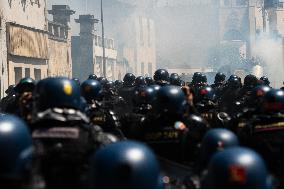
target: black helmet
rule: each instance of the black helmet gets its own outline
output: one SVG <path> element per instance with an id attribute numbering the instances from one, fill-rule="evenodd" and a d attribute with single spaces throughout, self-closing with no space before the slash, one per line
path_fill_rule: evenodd
<path id="1" fill-rule="evenodd" d="M 103 87 L 108 83 L 108 82 L 107 78 L 103 77 L 100 77 L 97 79 Z"/>
<path id="2" fill-rule="evenodd" d="M 24 122 L 20 119 L 14 116 L 10 115 L 4 115 L 0 117 L 0 149 L 1 153 L 0 160 L 0 178 L 1 186 L 3 186 L 5 179 L 9 179 L 8 181 L 14 182 L 12 179 L 15 179 L 16 184 L 20 179 L 24 179 L 27 173 L 31 171 L 33 151 L 33 144 L 31 135 L 29 130 Z M 14 183 L 6 183 L 8 184 L 12 184 Z"/>
<path id="3" fill-rule="evenodd" d="M 134 96 L 134 101 L 136 105 L 147 104 L 151 105 L 155 99 L 156 92 L 154 88 L 150 87 L 140 87 L 139 89 L 135 91 Z"/>
<path id="4" fill-rule="evenodd" d="M 58 77 L 56 78 L 47 78 L 40 81 L 38 83 L 35 90 L 35 96 L 36 110 L 39 111 L 44 111 L 50 108 L 73 108 L 79 110 L 80 108 L 81 103 L 80 94 L 80 88 L 74 81 L 67 78 Z"/>
<path id="5" fill-rule="evenodd" d="M 195 72 L 192 78 L 192 83 L 194 83 L 194 84 L 198 82 L 196 81 L 199 81 L 202 74 L 201 72 Z"/>
<path id="6" fill-rule="evenodd" d="M 115 87 L 115 83 L 113 81 L 109 81 L 104 85 L 104 89 L 107 90 L 113 90 Z"/>
<path id="7" fill-rule="evenodd" d="M 198 89 L 197 99 L 198 97 L 197 101 L 206 100 L 215 101 L 216 97 L 216 96 L 215 92 L 213 88 L 209 86 L 205 86 L 207 87 L 202 87 Z"/>
<path id="8" fill-rule="evenodd" d="M 237 77 L 230 77 L 228 80 L 228 87 L 233 88 L 231 89 L 236 89 L 241 87 L 241 83 L 239 78 Z"/>
<path id="9" fill-rule="evenodd" d="M 235 78 L 240 78 L 236 75 L 232 75 L 228 78 L 230 79 Z"/>
<path id="10" fill-rule="evenodd" d="M 107 145 L 99 149 L 94 155 L 91 159 L 91 184 L 90 188 L 107 189 L 162 189 L 163 186 L 160 174 L 160 170 L 157 159 L 152 151 L 146 146 L 144 144 L 130 141 L 124 141 Z"/>
<path id="11" fill-rule="evenodd" d="M 247 75 L 244 79 L 244 86 L 251 87 L 252 88 L 257 86 L 258 82 L 258 80 L 256 76 L 249 74 L 251 75 Z"/>
<path id="12" fill-rule="evenodd" d="M 221 83 L 225 81 L 226 77 L 227 76 L 223 73 L 219 72 L 215 75 L 215 79 L 214 83 Z"/>
<path id="13" fill-rule="evenodd" d="M 237 147 L 233 147 L 225 150 L 223 152 L 217 153 L 213 156 L 210 162 L 207 175 L 205 179 L 205 184 L 204 189 L 271 189 L 272 187 L 271 177 L 269 176 L 264 160 L 258 154 L 251 150 L 246 148 Z"/>
<path id="14" fill-rule="evenodd" d="M 21 79 L 17 85 L 16 84 L 15 91 L 20 94 L 21 94 L 25 92 L 32 92 L 34 89 L 36 85 L 35 79 L 34 81 L 32 78 L 24 78 L 22 79 Z"/>
<path id="15" fill-rule="evenodd" d="M 196 82 L 200 83 L 204 83 L 203 84 L 207 83 L 207 76 L 205 74 L 201 74 L 200 79 L 201 80 Z"/>
<path id="16" fill-rule="evenodd" d="M 93 74 L 90 74 L 88 77 L 88 79 L 92 79 L 96 80 L 98 78 L 97 75 Z"/>
<path id="17" fill-rule="evenodd" d="M 89 80 L 84 81 L 81 86 L 81 95 L 85 98 L 88 103 L 91 103 L 93 99 L 94 100 L 98 98 L 100 93 L 102 89 L 102 87 L 99 81 L 91 79 L 87 79 Z"/>
<path id="18" fill-rule="evenodd" d="M 135 81 L 135 85 L 138 86 L 145 86 L 147 84 L 145 78 L 142 76 L 140 76 L 136 78 Z"/>
<path id="19" fill-rule="evenodd" d="M 163 69 L 159 69 L 155 71 L 154 76 L 155 77 L 153 77 L 156 82 L 161 82 L 165 83 L 169 81 L 169 74 L 167 70 Z"/>
<path id="20" fill-rule="evenodd" d="M 157 93 L 161 88 L 161 86 L 159 85 L 150 85 L 149 87 L 153 88 Z"/>
<path id="21" fill-rule="evenodd" d="M 261 110 L 265 113 L 275 113 L 284 112 L 284 91 L 282 90 L 271 89 L 270 91 L 266 92 L 266 94 L 264 96 Z"/>
<path id="22" fill-rule="evenodd" d="M 118 88 L 122 87 L 123 86 L 123 82 L 120 80 L 116 80 L 114 83 L 115 87 Z"/>
<path id="23" fill-rule="evenodd" d="M 265 85 L 260 85 L 262 86 L 258 86 L 253 89 L 252 94 L 252 98 L 257 99 L 263 98 L 266 94 L 268 92 L 273 89 L 271 89 L 271 88 Z"/>
<path id="24" fill-rule="evenodd" d="M 269 85 L 270 83 L 269 79 L 267 78 L 269 77 L 263 76 L 259 79 L 264 82 L 262 83 L 265 85 Z"/>
<path id="25" fill-rule="evenodd" d="M 181 86 L 181 79 L 177 73 L 172 73 L 170 77 L 170 84 L 172 85 Z"/>
<path id="26" fill-rule="evenodd" d="M 80 80 L 77 78 L 74 78 L 71 80 L 75 81 L 80 87 L 81 83 Z"/>
<path id="27" fill-rule="evenodd" d="M 186 106 L 186 100 L 184 92 L 182 91 L 180 87 L 174 86 L 163 86 L 157 93 L 156 110 L 160 111 L 157 113 L 163 113 L 177 115 L 184 113 Z"/>
<path id="28" fill-rule="evenodd" d="M 231 131 L 226 129 L 220 128 L 215 128 L 217 129 L 212 129 L 208 131 L 202 140 L 201 149 L 201 157 L 203 165 L 206 166 L 209 162 L 209 161 L 214 154 L 219 151 L 222 151 L 230 147 L 234 147 L 239 145 L 239 142 L 237 136 Z"/>
<path id="29" fill-rule="evenodd" d="M 129 73 L 127 73 L 124 77 L 123 81 L 125 85 L 134 85 L 135 79 L 136 78 L 133 74 Z"/>
<path id="30" fill-rule="evenodd" d="M 147 85 L 151 85 L 154 84 L 154 80 L 150 77 L 145 77 L 145 82 L 146 80 Z"/>

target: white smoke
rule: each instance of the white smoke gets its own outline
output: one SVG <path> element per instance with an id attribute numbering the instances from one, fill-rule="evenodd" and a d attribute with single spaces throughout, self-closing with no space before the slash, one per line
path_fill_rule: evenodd
<path id="1" fill-rule="evenodd" d="M 284 85 L 281 83 L 284 81 L 284 77 L 283 70 L 284 72 L 283 55 L 283 40 L 280 38 L 272 38 L 269 36 L 264 34 L 259 37 L 259 38 L 256 43 L 256 45 L 254 49 L 253 50 L 253 54 L 254 54 L 259 57 L 263 60 L 265 64 L 264 69 L 264 74 L 265 74 L 269 77 L 272 86 L 278 88 Z"/>

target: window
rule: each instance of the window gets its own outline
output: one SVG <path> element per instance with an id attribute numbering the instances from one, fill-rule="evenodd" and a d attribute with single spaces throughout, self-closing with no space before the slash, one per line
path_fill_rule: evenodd
<path id="1" fill-rule="evenodd" d="M 151 19 L 147 19 L 148 33 L 148 46 L 151 47 L 151 28 L 150 23 L 151 25 L 150 20 Z"/>
<path id="2" fill-rule="evenodd" d="M 152 63 L 149 63 L 148 66 L 148 72 L 149 76 L 152 76 L 153 74 L 153 69 L 152 71 L 153 67 L 152 69 Z"/>
<path id="3" fill-rule="evenodd" d="M 22 78 L 22 68 L 20 67 L 16 67 L 14 68 L 15 78 L 15 84 L 17 84 Z"/>
<path id="4" fill-rule="evenodd" d="M 25 77 L 30 77 L 30 69 L 29 68 L 25 68 Z"/>
<path id="5" fill-rule="evenodd" d="M 98 46 L 98 37 L 99 36 L 95 35 L 95 46 Z"/>
<path id="6" fill-rule="evenodd" d="M 39 69 L 34 69 L 34 76 L 36 81 L 42 80 L 41 79 L 41 70 Z"/>
<path id="7" fill-rule="evenodd" d="M 243 6 L 247 4 L 247 0 L 237 0 L 236 3 L 237 6 Z"/>
<path id="8" fill-rule="evenodd" d="M 144 37 L 143 34 L 144 36 L 143 31 L 143 18 L 141 17 L 139 17 L 139 22 L 140 36 L 140 42 L 141 46 L 144 46 Z"/>
<path id="9" fill-rule="evenodd" d="M 141 74 L 143 77 L 145 73 L 144 72 L 144 63 L 142 61 L 141 66 Z"/>
<path id="10" fill-rule="evenodd" d="M 231 4 L 231 0 L 224 0 L 224 6 L 230 6 Z"/>

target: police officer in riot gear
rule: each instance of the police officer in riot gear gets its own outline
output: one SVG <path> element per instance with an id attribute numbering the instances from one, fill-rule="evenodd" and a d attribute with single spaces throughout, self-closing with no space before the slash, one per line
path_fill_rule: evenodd
<path id="1" fill-rule="evenodd" d="M 272 89 L 265 93 L 260 103 L 259 110 L 242 119 L 239 119 L 239 122 L 237 126 L 237 132 L 240 138 L 241 142 L 245 145 L 254 149 L 261 154 L 266 161 L 269 169 L 273 172 L 280 183 L 280 187 L 284 187 L 283 178 L 283 172 L 284 168 L 283 159 L 284 157 L 282 152 L 283 152 L 284 120 L 284 92 L 280 90 Z"/>
<path id="2" fill-rule="evenodd" d="M 235 107 L 236 109 L 236 103 L 239 99 L 239 92 L 242 85 L 239 77 L 233 75 L 228 79 L 227 83 L 222 92 L 222 94 L 218 101 L 221 111 L 229 113 L 230 115 L 236 113 Z"/>
<path id="3" fill-rule="evenodd" d="M 141 139 L 151 146 L 155 150 L 157 154 L 165 158 L 175 162 L 184 163 L 191 161 L 196 157 L 195 154 L 197 151 L 198 145 L 207 129 L 207 125 L 202 118 L 192 114 L 190 115 L 186 115 L 187 104 L 184 93 L 179 87 L 173 86 L 163 86 L 157 93 L 157 98 L 155 101 L 154 109 L 155 113 L 153 117 L 146 117 L 142 122 L 141 133 L 143 133 Z"/>
<path id="4" fill-rule="evenodd" d="M 31 126 L 33 138 L 35 140 L 37 160 L 40 165 L 40 170 L 42 175 L 45 180 L 47 188 L 81 188 L 88 170 L 88 164 L 87 160 L 89 155 L 101 145 L 111 143 L 117 140 L 115 137 L 102 131 L 100 127 L 89 124 L 89 119 L 81 110 L 81 99 L 79 86 L 73 81 L 66 78 L 48 78 L 40 81 L 35 90 L 35 98 L 33 119 L 33 123 Z"/>
<path id="5" fill-rule="evenodd" d="M 2 111 L 20 116 L 24 118 L 27 122 L 29 122 L 31 118 L 32 104 L 32 98 L 33 94 L 32 93 L 36 85 L 36 82 L 31 78 L 24 78 L 19 81 L 19 82 L 15 87 L 13 90 L 13 93 L 10 97 L 6 98 L 4 104 L 6 104 L 5 108 Z"/>
<path id="6" fill-rule="evenodd" d="M 211 87 L 216 91 L 216 95 L 218 99 L 221 96 L 223 88 L 225 84 L 226 75 L 224 73 L 218 72 L 215 76 L 214 84 L 211 85 Z"/>
<path id="7" fill-rule="evenodd" d="M 81 92 L 82 96 L 87 100 L 88 106 L 87 114 L 92 124 L 101 126 L 102 130 L 106 132 L 111 133 L 119 137 L 120 138 L 124 138 L 124 135 L 121 133 L 120 128 L 120 123 L 117 116 L 114 111 L 105 106 L 105 103 L 101 101 L 101 94 L 103 89 L 101 85 L 98 81 L 89 79 L 89 80 L 84 81 L 81 86 Z"/>
<path id="8" fill-rule="evenodd" d="M 32 181 L 32 170 L 34 150 L 33 147 L 32 137 L 29 130 L 27 126 L 23 121 L 18 118 L 14 116 L 9 115 L 5 115 L 0 117 L 0 149 L 1 153 L 0 160 L 0 180 L 1 188 L 14 189 L 34 188 Z"/>
<path id="9" fill-rule="evenodd" d="M 121 87 L 118 91 L 118 95 L 122 97 L 126 103 L 126 105 L 121 113 L 124 113 L 131 112 L 133 108 L 133 104 L 132 103 L 134 92 L 136 87 L 135 86 L 135 81 L 136 77 L 132 74 L 131 73 L 127 73 L 124 77 L 123 82 L 123 87 Z"/>

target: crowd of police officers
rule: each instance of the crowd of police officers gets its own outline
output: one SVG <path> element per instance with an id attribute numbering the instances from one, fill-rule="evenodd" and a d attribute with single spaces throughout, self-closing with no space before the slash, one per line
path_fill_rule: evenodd
<path id="1" fill-rule="evenodd" d="M 0 131 L 0 188 L 11 189 L 64 189 L 82 189 L 86 188 L 105 189 L 170 189 L 174 188 L 191 189 L 262 189 L 283 188 L 284 108 L 284 90 L 271 88 L 267 77 L 258 78 L 253 75 L 247 75 L 242 82 L 238 76 L 232 75 L 227 79 L 223 73 L 216 73 L 214 84 L 210 86 L 205 75 L 198 72 L 194 74 L 191 82 L 184 82 L 177 73 L 170 74 L 164 69 L 158 69 L 152 77 L 136 77 L 128 72 L 122 81 L 111 81 L 93 74 L 86 80 L 81 83 L 77 78 L 71 79 L 61 77 L 44 79 L 37 82 L 30 78 L 23 78 L 17 85 L 9 87 L 6 91 L 7 96 L 1 100 Z"/>

